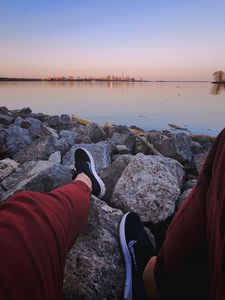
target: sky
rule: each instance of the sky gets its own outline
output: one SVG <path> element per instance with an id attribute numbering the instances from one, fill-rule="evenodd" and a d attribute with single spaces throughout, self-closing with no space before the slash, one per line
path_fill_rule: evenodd
<path id="1" fill-rule="evenodd" d="M 128 75 L 137 79 L 142 78 L 148 80 L 211 80 L 213 71 L 225 69 L 225 0 L 219 0 L 62 0 L 0 0 L 0 76 L 14 77 L 81 76 L 106 76 L 110 74 L 115 76 Z"/>

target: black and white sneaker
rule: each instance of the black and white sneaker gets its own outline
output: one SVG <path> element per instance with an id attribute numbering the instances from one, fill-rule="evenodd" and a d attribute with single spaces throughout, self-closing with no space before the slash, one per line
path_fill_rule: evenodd
<path id="1" fill-rule="evenodd" d="M 121 246 L 125 262 L 126 274 L 125 286 L 124 293 L 124 299 L 129 300 L 139 299 L 143 300 L 147 298 L 142 277 L 144 269 L 147 263 L 151 257 L 155 255 L 155 250 L 147 235 L 147 234 L 141 221 L 139 215 L 133 212 L 127 212 L 123 217 L 120 223 L 119 233 Z"/>
<path id="2" fill-rule="evenodd" d="M 74 156 L 75 162 L 75 168 L 73 171 L 73 175 L 72 179 L 75 179 L 77 175 L 83 172 L 84 173 L 89 177 L 92 183 L 92 194 L 101 199 L 104 196 L 105 192 L 105 186 L 103 182 L 96 172 L 93 158 L 90 152 L 83 148 L 80 147 L 75 150 Z"/>

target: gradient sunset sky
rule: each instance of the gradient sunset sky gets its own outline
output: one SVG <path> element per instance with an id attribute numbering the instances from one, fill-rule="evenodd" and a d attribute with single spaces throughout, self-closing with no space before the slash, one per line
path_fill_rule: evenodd
<path id="1" fill-rule="evenodd" d="M 211 80 L 213 72 L 219 69 L 225 70 L 225 0 L 219 0 L 80 0 L 10 0 L 4 1 L 0 0 L 0 76 L 33 77 L 62 76 L 105 76 L 109 74 L 119 76 L 123 73 L 136 78 L 142 78 L 150 80 Z"/>

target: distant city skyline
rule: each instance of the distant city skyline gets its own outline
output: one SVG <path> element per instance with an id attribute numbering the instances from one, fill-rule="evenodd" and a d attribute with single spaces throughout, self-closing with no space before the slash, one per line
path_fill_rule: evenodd
<path id="1" fill-rule="evenodd" d="M 136 79 L 155 80 L 212 80 L 212 74 L 217 70 L 225 70 L 225 37 L 224 33 L 225 23 L 225 1 L 221 0 L 179 0 L 160 0 L 156 1 L 148 0 L 137 1 L 125 0 L 82 0 L 64 0 L 18 1 L 14 0 L 0 1 L 1 6 L 0 15 L 0 77 L 29 77 L 42 78 L 52 76 L 106 77 L 110 74 L 114 76 L 128 75 Z"/>

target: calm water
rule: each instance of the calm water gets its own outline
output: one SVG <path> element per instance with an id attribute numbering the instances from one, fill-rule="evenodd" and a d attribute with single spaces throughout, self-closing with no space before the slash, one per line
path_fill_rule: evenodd
<path id="1" fill-rule="evenodd" d="M 65 113 L 78 115 L 83 118 L 102 123 L 110 122 L 116 124 L 136 125 L 146 130 L 155 129 L 169 129 L 168 123 L 171 123 L 186 127 L 194 133 L 203 133 L 215 135 L 225 126 L 225 87 L 223 86 L 217 91 L 215 86 L 210 83 L 129 83 L 86 82 L 76 83 L 64 82 L 53 83 L 49 82 L 0 82 L 0 105 L 6 106 L 10 109 L 29 107 L 35 112 L 41 112 L 51 114 L 60 114 Z"/>

